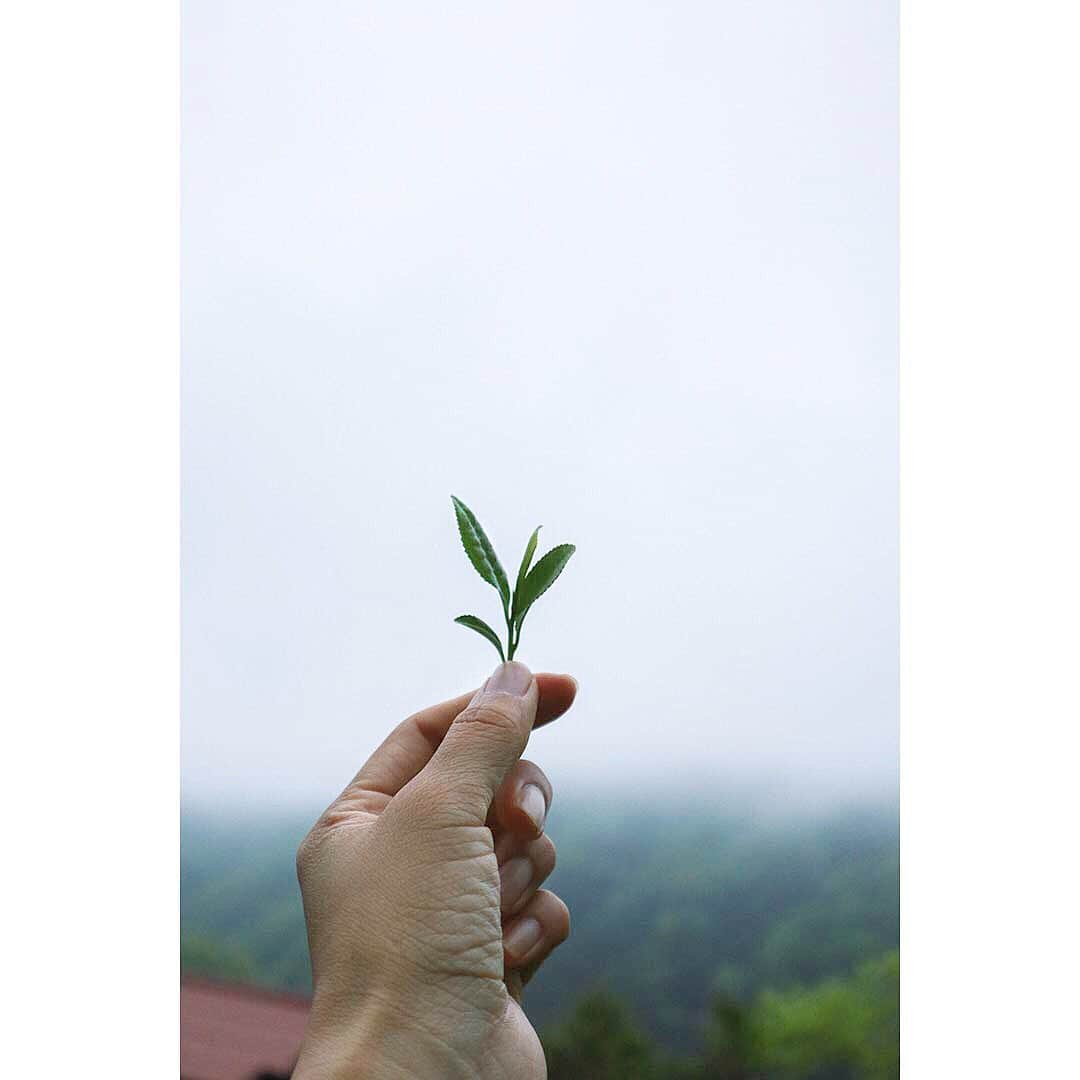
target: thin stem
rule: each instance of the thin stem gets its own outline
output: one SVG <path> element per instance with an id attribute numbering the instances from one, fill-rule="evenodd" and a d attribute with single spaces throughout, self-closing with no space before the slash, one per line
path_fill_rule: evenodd
<path id="1" fill-rule="evenodd" d="M 516 625 L 516 629 L 511 630 L 514 636 L 511 652 L 511 659 L 520 642 L 521 623 L 523 620 L 519 619 Z"/>

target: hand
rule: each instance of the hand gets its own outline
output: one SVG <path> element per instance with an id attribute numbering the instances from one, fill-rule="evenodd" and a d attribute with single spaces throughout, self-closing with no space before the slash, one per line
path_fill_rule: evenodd
<path id="1" fill-rule="evenodd" d="M 568 676 L 533 675 L 519 662 L 501 664 L 479 691 L 415 714 L 395 729 L 310 831 L 298 851 L 297 864 L 307 924 L 314 988 L 311 1013 L 294 1080 L 348 1077 L 452 1080 L 456 1077 L 541 1080 L 547 1076 L 542 1047 L 519 1004 L 522 987 L 569 931 L 569 912 L 560 899 L 539 886 L 555 866 L 555 848 L 542 829 L 553 791 L 539 767 L 520 759 L 532 728 L 561 716 L 573 702 L 577 684 Z"/>

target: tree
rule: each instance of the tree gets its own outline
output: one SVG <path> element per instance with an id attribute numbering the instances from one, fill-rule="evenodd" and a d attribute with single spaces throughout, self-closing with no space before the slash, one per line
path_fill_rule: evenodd
<path id="1" fill-rule="evenodd" d="M 896 1080 L 899 1075 L 899 954 L 895 951 L 861 965 L 850 979 L 828 979 L 811 988 L 761 994 L 754 1008 L 754 1039 L 756 1063 L 772 1080 L 848 1080 Z"/>
<path id="2" fill-rule="evenodd" d="M 711 1080 L 749 1080 L 753 1076 L 752 1067 L 754 1056 L 753 1014 L 732 995 L 718 994 L 713 1001 L 705 1039 L 706 1051 L 703 1075 Z"/>
<path id="3" fill-rule="evenodd" d="M 545 1033 L 544 1042 L 550 1080 L 656 1080 L 655 1061 L 652 1044 L 636 1025 L 627 1009 L 618 999 L 604 992 L 597 992 L 583 998 L 568 1021 Z"/>

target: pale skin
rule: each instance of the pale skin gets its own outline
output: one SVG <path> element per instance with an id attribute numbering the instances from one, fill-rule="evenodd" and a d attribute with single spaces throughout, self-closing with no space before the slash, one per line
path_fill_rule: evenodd
<path id="1" fill-rule="evenodd" d="M 555 848 L 543 829 L 553 790 L 542 770 L 521 757 L 532 729 L 563 714 L 575 700 L 576 684 L 568 675 L 532 674 L 523 664 L 501 664 L 480 690 L 414 714 L 392 732 L 307 835 L 297 855 L 313 972 L 313 1005 L 294 1080 L 458 1078 L 544 1080 L 547 1074 L 540 1042 L 520 1005 L 523 987 L 569 932 L 569 912 L 559 897 L 540 887 L 555 865 Z"/>

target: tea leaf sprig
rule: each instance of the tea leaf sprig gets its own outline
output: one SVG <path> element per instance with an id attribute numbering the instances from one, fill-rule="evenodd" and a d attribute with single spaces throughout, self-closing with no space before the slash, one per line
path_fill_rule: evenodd
<path id="1" fill-rule="evenodd" d="M 493 628 L 475 615 L 467 614 L 459 616 L 453 621 L 478 633 L 494 645 L 502 661 L 513 660 L 520 641 L 521 627 L 528 612 L 536 601 L 557 579 L 576 549 L 572 544 L 559 544 L 546 553 L 532 566 L 532 560 L 536 550 L 540 526 L 533 531 L 521 562 L 514 589 L 511 593 L 508 579 L 491 543 L 473 512 L 455 496 L 451 496 L 462 544 L 469 559 L 477 573 L 499 593 L 507 630 L 506 650 Z"/>

